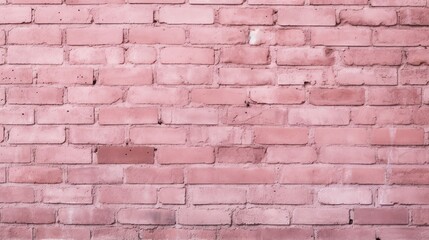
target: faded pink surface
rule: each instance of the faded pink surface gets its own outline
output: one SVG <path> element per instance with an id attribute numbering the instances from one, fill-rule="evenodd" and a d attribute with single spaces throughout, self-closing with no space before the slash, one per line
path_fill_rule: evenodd
<path id="1" fill-rule="evenodd" d="M 237 239 L 329 240 L 429 240 L 429 49 L 429 1 L 423 0 L 0 0 L 0 223 L 0 239 L 70 239 L 85 240 L 108 239 Z"/>

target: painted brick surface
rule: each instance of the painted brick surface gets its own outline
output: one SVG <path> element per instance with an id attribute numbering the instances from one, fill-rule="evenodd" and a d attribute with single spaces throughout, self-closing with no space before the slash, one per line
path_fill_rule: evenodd
<path id="1" fill-rule="evenodd" d="M 263 240 L 429 240 L 429 28 L 429 0 L 0 0 L 0 239 L 30 240 L 53 239 L 100 240 L 176 239 Z"/>

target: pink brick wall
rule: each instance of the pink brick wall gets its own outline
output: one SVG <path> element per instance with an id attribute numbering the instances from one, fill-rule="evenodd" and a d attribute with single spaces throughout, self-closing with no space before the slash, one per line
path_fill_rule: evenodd
<path id="1" fill-rule="evenodd" d="M 428 0 L 0 0 L 0 239 L 69 239 L 84 240 L 133 239 L 366 240 L 429 240 L 429 49 L 429 4 Z"/>

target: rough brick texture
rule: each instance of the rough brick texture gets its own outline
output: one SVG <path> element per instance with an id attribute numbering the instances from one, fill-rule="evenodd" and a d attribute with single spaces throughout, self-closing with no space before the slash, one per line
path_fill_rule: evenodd
<path id="1" fill-rule="evenodd" d="M 84 240 L 195 239 L 241 240 L 429 240 L 429 48 L 429 0 L 0 0 L 0 240 L 30 240 L 53 239 Z"/>

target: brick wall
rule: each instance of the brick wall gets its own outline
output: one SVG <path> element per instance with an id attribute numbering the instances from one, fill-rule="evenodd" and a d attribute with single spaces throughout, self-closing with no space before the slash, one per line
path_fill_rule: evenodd
<path id="1" fill-rule="evenodd" d="M 79 240 L 114 239 L 225 239 L 337 240 L 429 240 L 429 49 L 429 1 L 425 0 L 0 0 L 0 239 L 75 239 Z"/>

